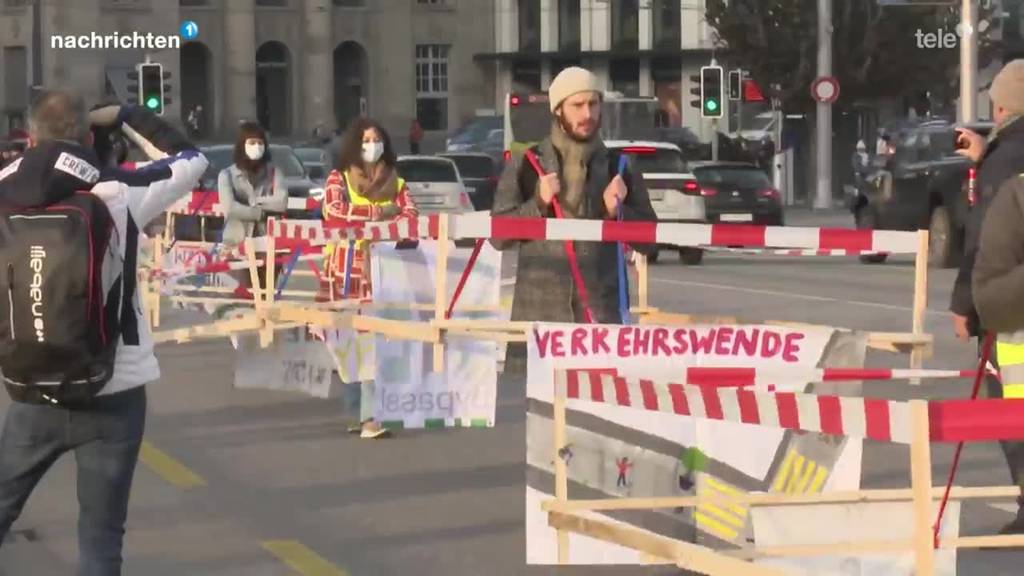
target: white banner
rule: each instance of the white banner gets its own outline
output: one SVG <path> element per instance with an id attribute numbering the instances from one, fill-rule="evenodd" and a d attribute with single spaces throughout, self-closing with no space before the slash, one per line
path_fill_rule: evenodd
<path id="1" fill-rule="evenodd" d="M 457 426 L 494 426 L 497 374 L 497 347 L 493 341 L 482 341 L 461 337 L 449 339 L 445 347 L 444 372 L 433 373 L 433 345 L 410 341 L 396 340 L 378 336 L 375 341 L 374 356 L 376 380 L 375 419 L 387 425 L 400 425 L 407 428 Z M 415 249 L 396 249 L 392 243 L 379 243 L 372 246 L 372 277 L 375 303 L 411 303 L 433 305 L 435 291 L 436 242 L 421 241 Z M 453 314 L 453 319 L 471 319 L 492 320 L 498 318 L 501 254 L 485 243 L 466 282 Z M 449 303 L 472 251 L 468 248 L 454 248 L 449 255 L 446 284 L 447 299 Z M 396 310 L 380 310 L 376 315 L 392 319 L 430 322 L 434 313 Z M 489 307 L 494 311 L 476 312 L 460 312 L 461 307 Z"/>
<path id="2" fill-rule="evenodd" d="M 213 244 L 198 245 L 194 244 L 175 244 L 168 253 L 164 254 L 162 265 L 163 270 L 171 270 L 183 266 L 187 263 L 193 266 L 204 266 L 213 263 L 219 259 L 219 250 L 213 250 Z M 195 286 L 226 288 L 234 288 L 238 287 L 238 281 L 227 272 L 198 276 L 194 275 L 183 278 L 170 278 L 165 281 L 165 287 L 172 286 L 186 288 L 190 285 Z"/>
<path id="3" fill-rule="evenodd" d="M 304 327 L 276 332 L 273 343 L 267 348 L 260 348 L 258 335 L 250 334 L 237 337 L 236 362 L 234 386 L 239 389 L 257 389 L 299 392 L 313 397 L 326 399 L 332 397 L 332 375 L 335 369 L 335 361 L 322 342 L 309 338 Z"/>
<path id="4" fill-rule="evenodd" d="M 567 400 L 568 410 L 597 417 L 582 428 L 569 426 L 569 480 L 609 495 L 640 497 L 691 495 L 690 488 L 681 490 L 685 474 L 680 453 L 667 454 L 665 446 L 694 447 L 714 463 L 716 474 L 698 474 L 697 490 L 702 494 L 710 490 L 734 493 L 777 483 L 786 491 L 792 483 L 811 491 L 860 488 L 861 441 L 853 439 L 823 441 L 816 435 L 789 435 L 783 430 L 730 422 L 704 420 L 580 400 Z M 615 369 L 619 376 L 685 382 L 685 367 L 726 366 L 766 368 L 796 367 L 811 368 L 820 366 L 829 345 L 837 331 L 831 328 L 794 328 L 765 325 L 726 326 L 700 325 L 683 327 L 552 324 L 538 323 L 528 341 L 527 398 L 552 403 L 554 369 L 581 368 Z M 527 429 L 528 466 L 549 473 L 553 472 L 550 416 L 530 410 Z M 728 519 L 697 511 L 694 521 L 701 531 L 725 542 L 742 542 L 750 530 L 747 507 L 734 506 Z M 557 560 L 544 540 L 550 532 L 545 523 L 527 524 L 527 563 L 550 564 Z M 804 390 L 808 382 L 779 383 L 778 390 Z M 787 437 L 787 453 L 780 455 L 780 448 Z M 608 555 L 600 554 L 591 563 L 599 563 Z M 630 440 L 638 432 L 647 440 Z M 545 515 L 527 514 L 535 520 Z"/>

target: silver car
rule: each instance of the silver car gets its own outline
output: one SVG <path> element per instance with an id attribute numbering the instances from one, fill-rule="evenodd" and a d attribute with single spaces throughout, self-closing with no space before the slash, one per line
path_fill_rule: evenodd
<path id="1" fill-rule="evenodd" d="M 408 155 L 397 158 L 397 169 L 399 174 L 406 182 L 413 200 L 421 214 L 473 212 L 473 205 L 456 164 L 450 159 L 434 156 Z"/>

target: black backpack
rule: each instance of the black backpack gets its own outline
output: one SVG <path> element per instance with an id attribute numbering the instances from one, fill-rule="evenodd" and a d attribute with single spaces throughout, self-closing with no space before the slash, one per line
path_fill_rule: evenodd
<path id="1" fill-rule="evenodd" d="M 116 233 L 112 217 L 104 202 L 91 193 L 81 192 L 43 207 L 22 208 L 0 207 L 0 366 L 5 386 L 13 401 L 70 405 L 88 403 L 112 377 L 117 346 L 123 336 L 126 344 L 138 344 L 137 321 L 134 308 L 135 268 L 138 230 L 129 213 L 128 220 L 124 269 L 109 292 L 104 295 L 102 272 L 112 234 Z"/>

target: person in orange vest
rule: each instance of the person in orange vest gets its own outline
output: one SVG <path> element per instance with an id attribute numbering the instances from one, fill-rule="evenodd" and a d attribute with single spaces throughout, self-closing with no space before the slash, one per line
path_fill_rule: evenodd
<path id="1" fill-rule="evenodd" d="M 391 221 L 419 216 L 404 180 L 398 176 L 396 166 L 397 157 L 388 134 L 377 122 L 367 118 L 358 118 L 349 127 L 343 137 L 335 169 L 331 171 L 326 181 L 323 214 L 325 223 L 346 223 L 353 224 L 369 221 Z M 343 244 L 333 249 L 329 245 L 325 251 L 325 277 L 316 301 L 351 299 L 368 299 L 371 294 L 368 247 L 363 240 L 347 247 Z M 375 391 L 372 382 L 363 382 L 361 386 L 362 395 L 359 426 L 351 428 L 351 432 L 361 432 L 362 438 L 376 438 L 386 434 L 386 430 L 373 420 L 373 398 Z"/>
<path id="2" fill-rule="evenodd" d="M 410 148 L 411 154 L 420 154 L 420 146 L 423 136 L 423 130 L 418 120 L 414 117 L 410 130 L 409 138 L 410 142 Z"/>

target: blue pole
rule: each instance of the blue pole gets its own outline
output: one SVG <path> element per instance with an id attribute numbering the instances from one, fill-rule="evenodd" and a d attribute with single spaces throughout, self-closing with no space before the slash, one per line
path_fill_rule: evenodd
<path id="1" fill-rule="evenodd" d="M 620 316 L 623 324 L 631 324 L 631 320 L 627 287 L 628 277 L 626 272 L 625 251 L 625 244 L 621 241 L 617 243 L 618 287 Z M 617 172 L 620 177 L 624 175 L 627 164 L 627 156 L 623 153 L 619 158 Z M 617 221 L 623 222 L 623 213 L 621 200 L 617 200 Z"/>
<path id="2" fill-rule="evenodd" d="M 278 279 L 277 288 L 275 296 L 275 299 L 279 299 L 283 290 L 287 283 L 303 251 L 302 246 L 299 246 L 289 261 L 285 270 L 281 277 Z"/>

